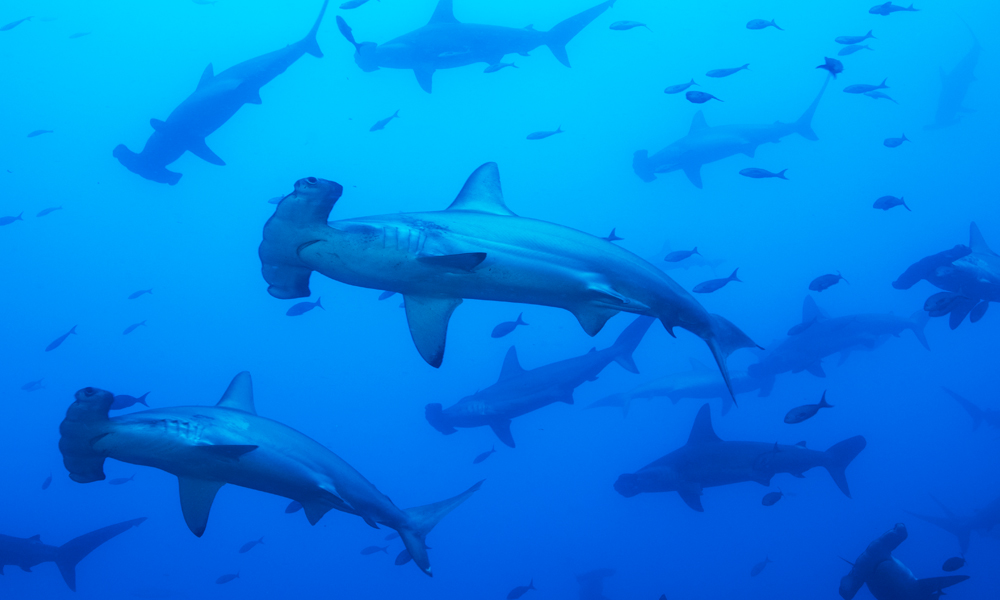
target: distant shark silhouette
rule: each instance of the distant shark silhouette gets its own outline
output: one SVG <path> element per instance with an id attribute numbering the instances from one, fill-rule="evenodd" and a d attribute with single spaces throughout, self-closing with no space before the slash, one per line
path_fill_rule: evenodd
<path id="1" fill-rule="evenodd" d="M 946 516 L 935 516 L 906 511 L 910 514 L 924 521 L 937 526 L 955 536 L 958 541 L 961 552 L 965 553 L 968 549 L 972 532 L 977 532 L 983 535 L 991 534 L 995 537 L 1000 537 L 1000 497 L 996 498 L 983 507 L 970 514 L 961 515 L 956 513 L 938 499 L 932 496 L 932 500 L 941 508 Z"/>
<path id="2" fill-rule="evenodd" d="M 926 130 L 938 129 L 948 127 L 958 123 L 961 119 L 961 114 L 969 111 L 964 105 L 965 99 L 972 84 L 976 79 L 974 72 L 979 60 L 981 52 L 981 46 L 977 38 L 970 28 L 974 42 L 972 47 L 950 72 L 946 72 L 941 68 L 941 89 L 935 113 L 933 122 L 925 126 Z"/>

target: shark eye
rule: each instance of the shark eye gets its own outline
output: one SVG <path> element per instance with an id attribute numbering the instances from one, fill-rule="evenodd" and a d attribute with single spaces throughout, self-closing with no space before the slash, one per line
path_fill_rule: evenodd
<path id="1" fill-rule="evenodd" d="M 314 184 L 318 183 L 318 179 L 314 177 L 308 177 L 307 179 L 306 177 L 306 182 L 311 185 L 316 185 Z"/>
<path id="2" fill-rule="evenodd" d="M 96 394 L 98 389 L 90 387 L 88 387 L 83 390 L 85 395 L 85 396 L 90 397 Z"/>

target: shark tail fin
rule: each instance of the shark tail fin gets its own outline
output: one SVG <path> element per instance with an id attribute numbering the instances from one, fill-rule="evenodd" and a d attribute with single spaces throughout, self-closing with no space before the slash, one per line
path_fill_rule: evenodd
<path id="1" fill-rule="evenodd" d="M 318 16 L 311 29 L 302 41 L 304 47 L 304 51 L 309 54 L 318 58 L 322 58 L 324 56 L 317 42 L 316 36 L 326 11 L 329 0 L 324 1 Z"/>
<path id="2" fill-rule="evenodd" d="M 947 587 L 949 587 L 969 579 L 968 575 L 958 575 L 956 576 L 946 576 L 918 579 L 916 582 L 917 596 L 930 598 L 939 596 L 944 594 L 942 590 Z"/>
<path id="3" fill-rule="evenodd" d="M 623 417 L 627 417 L 630 408 L 632 397 L 630 393 L 616 393 L 594 402 L 586 407 L 588 409 L 606 407 L 620 407 L 623 413 Z"/>
<path id="4" fill-rule="evenodd" d="M 614 4 L 615 0 L 608 0 L 578 14 L 568 18 L 557 24 L 545 34 L 546 38 L 545 42 L 556 59 L 566 67 L 571 67 L 565 46 L 574 37 L 585 27 L 606 10 Z"/>
<path id="5" fill-rule="evenodd" d="M 648 183 L 649 182 L 655 181 L 656 177 L 652 163 L 649 159 L 647 150 L 637 150 L 633 156 L 633 170 L 639 178 Z"/>
<path id="6" fill-rule="evenodd" d="M 264 226 L 263 239 L 258 249 L 258 254 L 261 261 L 263 278 L 269 284 L 268 293 L 276 298 L 285 299 L 306 297 L 310 296 L 309 281 L 311 270 L 300 257 L 300 253 L 311 245 L 321 240 L 330 212 L 342 192 L 342 186 L 333 182 L 329 182 L 310 177 L 299 181 L 295 185 L 295 191 L 284 198 L 276 207 L 275 212 Z"/>
<path id="7" fill-rule="evenodd" d="M 631 323 L 619 336 L 616 340 L 613 347 L 616 351 L 615 360 L 621 367 L 634 374 L 638 374 L 639 370 L 635 364 L 632 355 L 652 323 L 656 320 L 652 317 L 646 316 L 640 316 Z"/>
<path id="8" fill-rule="evenodd" d="M 855 436 L 834 445 L 826 451 L 827 462 L 825 466 L 839 489 L 850 499 L 851 496 L 846 476 L 846 468 L 866 446 L 866 439 L 862 436 Z"/>
<path id="9" fill-rule="evenodd" d="M 407 517 L 406 522 L 398 531 L 407 551 L 420 569 L 428 575 L 432 576 L 425 540 L 427 534 L 448 514 L 465 501 L 480 488 L 484 480 L 481 480 L 459 495 L 436 503 L 403 510 Z"/>
<path id="10" fill-rule="evenodd" d="M 973 420 L 973 431 L 977 430 L 984 420 L 983 410 L 968 400 L 958 394 L 947 388 L 943 388 L 945 392 L 952 396 L 968 413 Z"/>
<path id="11" fill-rule="evenodd" d="M 84 388 L 75 393 L 75 400 L 67 410 L 66 416 L 60 425 L 59 449 L 63 456 L 63 461 L 71 479 L 79 483 L 88 483 L 105 479 L 103 468 L 106 457 L 93 449 L 93 444 L 107 433 L 103 430 L 108 421 L 108 413 L 114 401 L 113 395 L 109 392 L 95 388 Z"/>
<path id="12" fill-rule="evenodd" d="M 702 337 L 709 346 L 723 377 L 730 395 L 735 405 L 735 398 L 727 366 L 727 358 L 734 351 L 741 348 L 753 348 L 758 346 L 748 336 L 732 323 L 719 315 L 710 314 L 710 332 Z"/>
<path id="13" fill-rule="evenodd" d="M 59 547 L 56 551 L 55 562 L 65 582 L 72 591 L 76 591 L 76 578 L 75 569 L 76 565 L 94 550 L 106 542 L 120 534 L 144 522 L 147 518 L 139 518 L 102 528 L 80 536 Z"/>
<path id="14" fill-rule="evenodd" d="M 815 142 L 819 139 L 812 127 L 811 122 L 821 99 L 832 77 L 828 75 L 821 89 L 813 101 L 796 121 L 793 125 L 795 131 L 804 138 Z"/>
<path id="15" fill-rule="evenodd" d="M 909 327 L 925 349 L 930 350 L 929 344 L 924 331 L 926 325 L 930 318 L 928 312 L 923 310 L 918 310 L 910 318 L 911 324 Z"/>
<path id="16" fill-rule="evenodd" d="M 449 435 L 458 432 L 455 428 L 446 422 L 441 403 L 430 403 L 425 406 L 425 417 L 429 424 L 437 430 L 445 435 Z"/>

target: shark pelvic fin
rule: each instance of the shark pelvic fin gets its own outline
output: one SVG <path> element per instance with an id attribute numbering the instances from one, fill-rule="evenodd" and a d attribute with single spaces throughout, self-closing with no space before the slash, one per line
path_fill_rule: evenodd
<path id="1" fill-rule="evenodd" d="M 519 375 L 526 371 L 520 366 L 515 346 L 511 346 L 506 355 L 502 366 L 498 381 L 503 381 Z"/>
<path id="2" fill-rule="evenodd" d="M 710 405 L 706 403 L 702 406 L 698 412 L 690 433 L 687 445 L 692 445 L 710 443 L 715 443 L 723 441 L 716 435 L 712 426 Z"/>
<path id="3" fill-rule="evenodd" d="M 252 380 L 249 372 L 245 371 L 237 374 L 233 379 L 216 406 L 238 410 L 256 415 L 253 397 Z"/>
<path id="4" fill-rule="evenodd" d="M 461 190 L 447 210 L 458 210 L 482 212 L 502 216 L 516 216 L 504 203 L 498 168 L 496 162 L 488 162 L 477 168 L 469 177 Z"/>
<path id="5" fill-rule="evenodd" d="M 509 419 L 501 419 L 490 422 L 490 426 L 493 431 L 500 441 L 512 448 L 516 446 L 510 430 L 511 420 Z"/>
<path id="6" fill-rule="evenodd" d="M 182 511 L 185 521 L 191 531 L 198 537 L 202 536 L 206 528 L 212 504 L 219 489 L 223 486 L 225 482 L 203 480 L 184 477 L 179 477 L 179 492 Z"/>
<path id="7" fill-rule="evenodd" d="M 427 363 L 436 368 L 441 365 L 444 353 L 449 319 L 455 308 L 462 303 L 462 298 L 434 298 L 405 295 L 404 300 L 405 310 L 411 335 L 418 351 Z"/>
<path id="8" fill-rule="evenodd" d="M 186 149 L 199 158 L 217 166 L 225 166 L 226 163 L 207 146 L 204 138 L 196 138 L 188 141 Z"/>
<path id="9" fill-rule="evenodd" d="M 453 10 L 453 0 L 439 0 L 428 24 L 449 23 L 458 23 L 458 20 L 454 17 Z"/>
<path id="10" fill-rule="evenodd" d="M 701 502 L 702 490 L 700 486 L 696 487 L 691 487 L 680 490 L 678 490 L 678 493 L 681 498 L 689 507 L 698 512 L 705 512 Z"/>
<path id="11" fill-rule="evenodd" d="M 212 63 L 209 63 L 203 72 L 200 78 L 199 82 L 195 91 L 199 91 L 210 84 L 214 78 L 213 66 Z"/>

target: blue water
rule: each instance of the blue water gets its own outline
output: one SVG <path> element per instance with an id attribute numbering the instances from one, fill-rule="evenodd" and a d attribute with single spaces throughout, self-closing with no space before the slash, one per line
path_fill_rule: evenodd
<path id="1" fill-rule="evenodd" d="M 188 153 L 168 168 L 184 175 L 176 186 L 154 183 L 126 170 L 110 153 L 121 142 L 137 152 L 150 134 L 149 118 L 163 119 L 192 92 L 208 62 L 216 72 L 301 39 L 316 17 L 320 2 L 45 2 L 7 0 L 0 8 L 0 23 L 36 16 L 1 34 L 0 216 L 25 216 L 0 228 L 2 299 L 0 358 L 2 480 L 0 533 L 58 545 L 98 527 L 143 516 L 149 521 L 109 542 L 79 564 L 75 596 L 50 562 L 27 573 L 7 565 L 0 589 L 3 598 L 504 598 L 513 587 L 535 581 L 525 598 L 579 598 L 578 574 L 612 567 L 604 595 L 617 599 L 833 598 L 850 561 L 893 523 L 906 522 L 911 536 L 894 554 L 920 577 L 942 576 L 941 562 L 960 553 L 955 537 L 906 513 L 943 514 L 930 495 L 966 514 L 999 496 L 997 430 L 980 427 L 940 388 L 947 385 L 984 408 L 996 407 L 997 315 L 950 330 L 946 317 L 929 320 L 929 353 L 909 331 L 844 361 L 826 360 L 824 380 L 805 372 L 779 375 L 771 396 L 740 395 L 739 408 L 723 417 L 712 399 L 715 429 L 721 438 L 827 447 L 850 436 L 865 435 L 869 445 L 846 471 L 854 499 L 841 495 L 822 468 L 801 479 L 777 474 L 769 490 L 754 482 L 705 489 L 703 514 L 691 510 L 673 493 L 619 496 L 613 482 L 684 444 L 701 401 L 637 400 L 629 414 L 584 408 L 597 399 L 688 368 L 689 357 L 713 365 L 704 343 L 680 329 L 676 340 L 655 324 L 635 354 L 640 376 L 614 365 L 575 392 L 575 405 L 557 403 L 513 420 L 517 449 L 505 448 L 484 426 L 444 437 L 424 420 L 425 403 L 450 404 L 495 382 L 510 344 L 528 369 L 609 346 L 631 318 L 621 314 L 590 339 L 567 310 L 468 300 L 453 314 L 443 366 L 433 370 L 415 352 L 399 300 L 313 274 L 310 287 L 326 308 L 288 318 L 292 303 L 268 296 L 257 253 L 263 225 L 296 180 L 310 175 L 337 181 L 346 188 L 330 219 L 445 209 L 477 165 L 497 161 L 507 205 L 516 213 L 603 236 L 615 227 L 622 247 L 652 260 L 665 243 L 726 260 L 720 267 L 669 271 L 684 289 L 739 268 L 741 281 L 696 299 L 771 350 L 797 322 L 812 278 L 839 271 L 850 281 L 813 296 L 828 314 L 915 313 L 935 289 L 925 281 L 904 292 L 889 286 L 915 260 L 968 241 L 971 221 L 1000 249 L 1000 210 L 996 201 L 996 47 L 1000 5 L 979 1 L 917 3 L 921 11 L 872 16 L 867 3 L 620 1 L 568 43 L 569 70 L 542 46 L 498 73 L 482 74 L 483 64 L 436 71 L 433 94 L 424 93 L 409 70 L 360 71 L 333 18 L 343 14 L 359 40 L 385 41 L 426 24 L 434 0 L 370 2 L 352 11 L 330 8 L 317 37 L 325 57 L 304 56 L 261 90 L 262 105 L 247 105 L 206 140 L 227 166 L 212 165 Z M 152 407 L 214 404 L 237 371 L 252 372 L 258 413 L 302 431 L 340 455 L 402 508 L 435 502 L 486 478 L 482 488 L 428 536 L 435 577 L 392 562 L 402 543 L 392 540 L 388 554 L 359 555 L 386 535 L 353 516 L 331 511 L 313 528 L 301 514 L 285 514 L 286 499 L 230 485 L 221 488 L 202 539 L 190 534 L 179 512 L 176 477 L 159 470 L 107 460 L 107 478 L 136 476 L 128 485 L 72 482 L 61 462 L 58 427 L 77 389 L 92 386 L 147 398 Z M 703 166 L 704 190 L 674 171 L 645 184 L 632 171 L 633 151 L 660 149 L 686 134 L 698 109 L 709 124 L 793 122 L 817 95 L 827 75 L 814 67 L 840 48 L 832 38 L 871 30 L 873 48 L 842 58 L 846 70 L 827 88 L 812 123 L 818 142 L 796 136 Z M 455 1 L 459 21 L 546 29 L 591 5 L 587 0 L 491 2 Z M 960 122 L 930 131 L 942 78 L 974 45 L 964 17 L 984 48 Z M 1000 584 L 998 539 L 973 533 L 964 582 L 947 590 L 954 599 L 990 598 Z M 692 78 L 723 101 L 696 106 L 662 89 Z M 833 408 L 798 426 L 781 422 L 788 408 L 816 401 L 825 389 Z M 895 103 L 841 92 L 846 85 L 885 79 Z M 872 210 L 876 197 L 903 196 L 913 212 Z M 523 311 L 528 325 L 498 340 L 489 331 Z M 741 177 L 746 166 L 788 171 L 788 181 Z M 746 64 L 750 70 L 709 81 L 706 70 Z M 759 356 L 742 349 L 728 363 L 742 371 Z M 751 18 L 775 19 L 783 29 L 746 30 Z M 795 494 L 764 508 L 759 498 L 777 488 Z M 640 20 L 651 29 L 610 30 L 617 20 Z M 78 332 L 50 353 L 44 347 L 76 324 Z M 524 136 L 559 126 L 566 132 L 534 142 Z M 913 141 L 891 150 L 881 140 L 904 133 Z M 368 127 L 399 109 L 401 116 L 376 133 Z M 471 459 L 496 444 L 498 452 L 480 465 Z M 748 574 L 765 556 L 774 561 L 756 578 Z M 262 535 L 264 544 L 243 555 L 237 549 Z M 27 393 L 20 386 L 40 378 L 45 388 Z M 221 586 L 215 578 L 239 571 L 240 578 Z M 128 324 L 148 322 L 124 337 Z"/>

